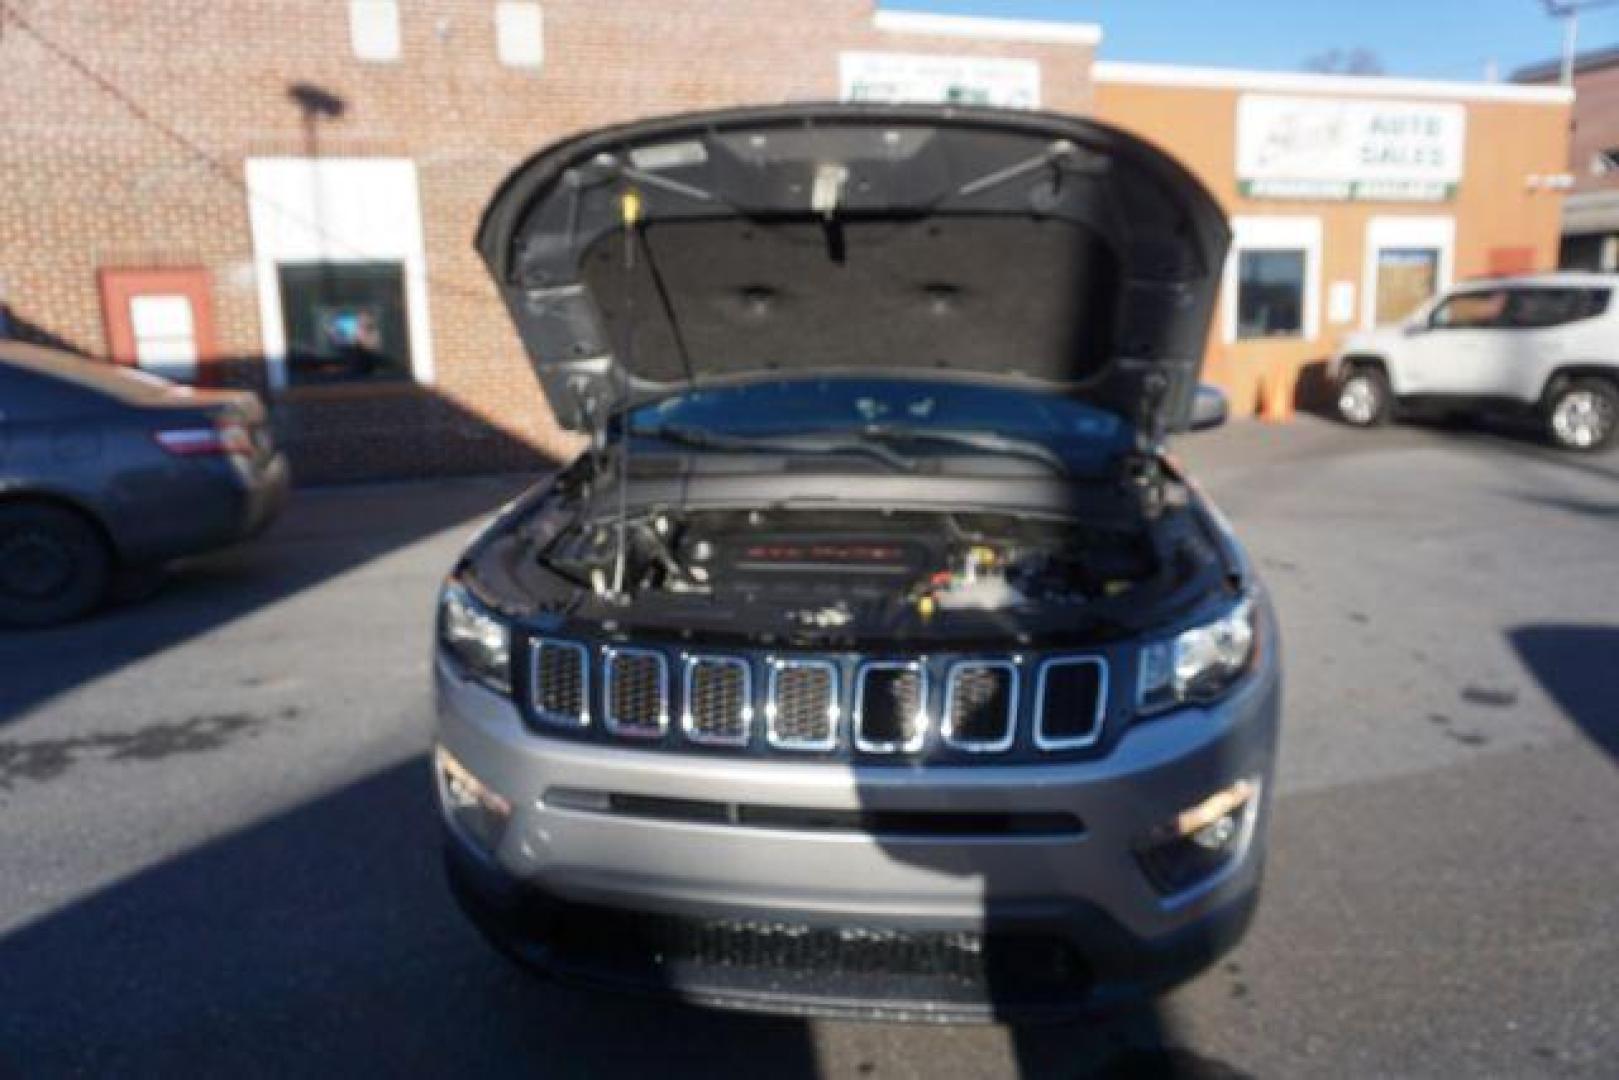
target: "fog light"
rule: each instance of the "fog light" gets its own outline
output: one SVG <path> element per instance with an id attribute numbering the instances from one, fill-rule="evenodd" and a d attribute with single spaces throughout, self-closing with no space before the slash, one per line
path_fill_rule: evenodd
<path id="1" fill-rule="evenodd" d="M 1251 817 L 1258 804 L 1259 785 L 1257 781 L 1241 780 L 1183 811 L 1148 835 L 1136 853 L 1144 871 L 1157 889 L 1164 894 L 1180 893 L 1205 880 L 1230 863 L 1239 851 Z"/>
<path id="2" fill-rule="evenodd" d="M 1228 812 L 1209 824 L 1193 832 L 1189 838 L 1196 845 L 1210 851 L 1217 852 L 1227 849 L 1237 837 L 1240 827 L 1236 812 Z"/>
<path id="3" fill-rule="evenodd" d="M 498 846 L 512 812 L 511 803 L 491 790 L 445 749 L 441 746 L 435 749 L 435 759 L 441 805 L 454 830 L 486 853 L 492 853 Z"/>

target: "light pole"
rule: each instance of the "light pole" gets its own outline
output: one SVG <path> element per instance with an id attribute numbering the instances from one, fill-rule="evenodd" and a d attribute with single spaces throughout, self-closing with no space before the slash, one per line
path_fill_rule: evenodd
<path id="1" fill-rule="evenodd" d="M 1561 82 L 1565 87 L 1572 86 L 1576 57 L 1580 13 L 1585 10 L 1611 6 L 1619 0 L 1541 0 L 1548 15 L 1564 20 L 1563 48 L 1561 66 Z"/>

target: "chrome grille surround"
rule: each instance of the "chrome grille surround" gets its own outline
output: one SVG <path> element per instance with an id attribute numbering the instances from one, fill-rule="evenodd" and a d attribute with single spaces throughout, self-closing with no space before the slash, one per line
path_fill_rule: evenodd
<path id="1" fill-rule="evenodd" d="M 590 657 L 587 649 L 579 643 L 563 639 L 537 637 L 530 640 L 530 700 L 535 716 L 543 722 L 557 727 L 580 728 L 588 726 L 590 718 Z"/>
<path id="2" fill-rule="evenodd" d="M 1109 692 L 1109 673 L 1106 661 L 1097 656 L 1067 656 L 1043 660 L 1038 669 L 1034 707 L 1034 742 L 1037 748 L 1044 751 L 1056 751 L 1082 749 L 1092 746 L 1101 739 Z M 1048 680 L 1051 671 L 1061 668 L 1082 666 L 1095 668 L 1097 681 L 1093 714 L 1090 730 L 1082 735 L 1052 735 L 1047 733 L 1046 715 Z"/>
<path id="3" fill-rule="evenodd" d="M 529 683 L 525 710 L 536 727 L 572 737 L 680 744 L 692 749 L 931 758 L 1000 756 L 1020 762 L 1054 754 L 1084 752 L 1103 743 L 1110 701 L 1111 657 L 1101 653 L 966 652 L 932 656 L 886 654 L 869 660 L 843 653 L 704 652 L 533 635 L 527 637 Z"/>
<path id="4" fill-rule="evenodd" d="M 827 660 L 774 658 L 769 664 L 768 691 L 766 710 L 766 738 L 773 748 L 802 751 L 828 751 L 838 746 L 838 729 L 841 718 L 839 672 L 835 664 Z"/>
<path id="5" fill-rule="evenodd" d="M 929 724 L 927 709 L 928 682 L 926 666 L 919 660 L 906 661 L 869 661 L 861 665 L 856 676 L 852 715 L 855 745 L 861 751 L 873 753 L 913 753 L 921 749 L 925 743 Z M 909 699 L 900 706 L 911 714 L 901 720 L 905 724 L 906 738 L 898 740 L 868 738 L 865 731 L 865 699 L 868 676 L 875 672 L 897 671 L 914 675 L 914 682 L 905 693 Z"/>
<path id="6" fill-rule="evenodd" d="M 604 722 L 607 729 L 615 734 L 645 738 L 660 738 L 669 728 L 669 687 L 667 661 L 662 653 L 654 650 L 626 647 L 608 647 L 603 650 L 603 686 Z"/>
<path id="7" fill-rule="evenodd" d="M 684 693 L 681 726 L 686 737 L 694 743 L 721 746 L 745 746 L 750 739 L 754 710 L 751 664 L 739 657 L 715 655 L 687 655 L 684 660 Z M 710 720 L 718 713 L 719 731 Z"/>
<path id="8" fill-rule="evenodd" d="M 945 744 L 953 749 L 974 753 L 1000 753 L 1010 749 L 1015 741 L 1018 710 L 1020 673 L 1016 664 L 1010 661 L 982 660 L 958 660 L 950 664 L 946 672 L 941 724 L 941 736 Z M 1003 734 L 991 739 L 980 738 L 964 735 L 959 729 L 958 709 L 973 709 L 984 704 L 982 681 L 972 677 L 992 672 L 1004 672 L 1006 705 L 1003 721 Z"/>

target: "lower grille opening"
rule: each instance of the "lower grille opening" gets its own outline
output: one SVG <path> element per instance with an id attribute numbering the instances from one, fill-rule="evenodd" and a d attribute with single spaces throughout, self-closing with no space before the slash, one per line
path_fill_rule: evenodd
<path id="1" fill-rule="evenodd" d="M 546 804 L 556 808 L 649 819 L 799 831 L 850 832 L 890 838 L 975 838 L 994 837 L 1076 839 L 1085 833 L 1080 818 L 1064 812 L 852 810 L 770 806 L 555 788 L 545 793 Z"/>
<path id="2" fill-rule="evenodd" d="M 764 985 L 776 990 L 845 993 L 875 988 L 897 1000 L 934 998 L 1000 1003 L 1083 996 L 1090 984 L 1090 972 L 1076 947 L 1056 935 L 958 931 L 914 931 L 875 927 L 825 927 L 786 921 L 743 919 L 704 919 L 571 905 L 557 912 L 551 931 L 557 960 L 564 966 L 665 985 L 700 984 Z"/>

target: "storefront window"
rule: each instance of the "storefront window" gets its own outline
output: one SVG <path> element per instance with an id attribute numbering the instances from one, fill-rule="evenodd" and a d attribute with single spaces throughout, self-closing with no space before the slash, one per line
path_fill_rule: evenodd
<path id="1" fill-rule="evenodd" d="M 1380 248 L 1377 254 L 1377 287 L 1375 317 L 1377 326 L 1399 323 L 1438 291 L 1439 281 L 1440 251 L 1433 248 Z"/>
<path id="2" fill-rule="evenodd" d="M 404 270 L 399 262 L 281 264 L 278 268 L 286 343 L 288 382 L 292 385 L 409 380 L 412 371 L 404 292 Z"/>
<path id="3" fill-rule="evenodd" d="M 1253 250 L 1241 252 L 1239 260 L 1238 301 L 1238 338 L 1248 339 L 1302 335 L 1306 284 L 1306 251 L 1289 249 L 1285 250 Z"/>

